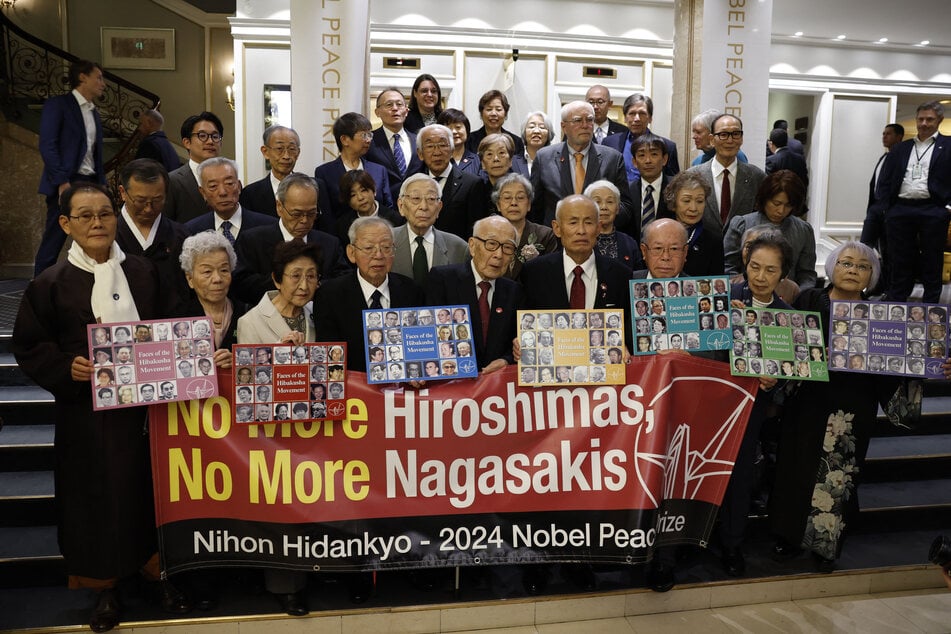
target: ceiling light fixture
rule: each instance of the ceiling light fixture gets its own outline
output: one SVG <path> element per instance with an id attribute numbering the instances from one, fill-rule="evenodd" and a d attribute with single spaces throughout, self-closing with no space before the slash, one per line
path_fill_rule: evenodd
<path id="1" fill-rule="evenodd" d="M 888 38 L 884 37 L 878 40 L 879 43 L 886 43 L 888 42 Z"/>
<path id="2" fill-rule="evenodd" d="M 803 33 L 802 31 L 798 31 L 794 33 L 793 37 L 800 37 L 804 34 Z"/>
<path id="3" fill-rule="evenodd" d="M 844 34 L 839 34 L 835 39 L 839 40 L 843 40 L 846 39 L 846 35 Z"/>

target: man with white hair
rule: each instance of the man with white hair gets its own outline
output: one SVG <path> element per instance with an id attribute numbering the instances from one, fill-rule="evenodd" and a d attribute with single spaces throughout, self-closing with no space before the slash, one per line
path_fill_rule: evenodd
<path id="1" fill-rule="evenodd" d="M 416 151 L 424 166 L 420 172 L 436 180 L 442 205 L 442 209 L 434 226 L 438 230 L 454 234 L 465 240 L 472 234 L 472 227 L 475 221 L 486 215 L 484 184 L 478 176 L 464 172 L 451 162 L 453 151 L 452 131 L 447 127 L 436 123 L 424 127 L 418 132 Z"/>
<path id="2" fill-rule="evenodd" d="M 242 187 L 238 174 L 237 164 L 231 159 L 219 156 L 204 160 L 198 167 L 199 190 L 211 211 L 190 220 L 184 225 L 190 236 L 212 229 L 221 234 L 233 245 L 242 229 L 275 224 L 276 218 L 244 207 L 240 202 Z"/>

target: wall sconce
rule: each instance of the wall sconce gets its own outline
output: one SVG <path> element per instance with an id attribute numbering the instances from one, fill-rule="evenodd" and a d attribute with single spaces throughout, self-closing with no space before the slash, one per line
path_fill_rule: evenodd
<path id="1" fill-rule="evenodd" d="M 226 102 L 230 108 L 234 112 L 235 110 L 235 103 L 233 85 L 227 85 L 226 88 Z"/>
<path id="2" fill-rule="evenodd" d="M 5 10 L 9 9 L 14 8 L 17 0 L 0 0 L 0 10 Z"/>

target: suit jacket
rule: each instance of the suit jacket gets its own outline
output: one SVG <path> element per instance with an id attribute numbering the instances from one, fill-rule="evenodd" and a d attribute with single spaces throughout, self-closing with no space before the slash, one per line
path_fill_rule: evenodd
<path id="1" fill-rule="evenodd" d="M 314 302 L 315 312 L 314 316 L 318 342 L 346 341 L 348 354 L 348 370 L 366 371 L 366 353 L 362 313 L 368 306 L 357 278 L 358 272 L 353 270 L 347 274 L 324 283 L 318 288 Z M 416 286 L 412 279 L 391 272 L 388 276 L 388 282 L 390 297 L 390 308 L 405 308 L 425 305 L 422 290 Z"/>
<path id="2" fill-rule="evenodd" d="M 136 229 L 128 225 L 124 217 L 120 213 L 118 220 L 116 242 L 125 254 L 144 257 L 152 261 L 159 273 L 159 287 L 168 311 L 177 312 L 191 293 L 179 261 L 184 240 L 190 235 L 184 226 L 171 220 L 162 213 L 153 243 L 147 249 L 143 249 L 133 233 Z"/>
<path id="3" fill-rule="evenodd" d="M 274 247 L 285 240 L 278 222 L 241 231 L 235 243 L 238 265 L 234 273 L 231 293 L 233 297 L 252 305 L 258 302 L 264 293 L 275 288 L 271 275 Z M 335 236 L 317 230 L 312 230 L 307 235 L 307 242 L 318 245 L 321 255 L 319 272 L 325 281 L 353 270 L 344 256 L 343 248 Z"/>
<path id="4" fill-rule="evenodd" d="M 802 155 L 796 153 L 788 148 L 780 148 L 770 156 L 765 158 L 765 173 L 768 175 L 780 170 L 785 169 L 792 171 L 802 180 L 804 186 L 808 188 L 808 168 L 805 160 Z"/>
<path id="5" fill-rule="evenodd" d="M 525 246 L 529 245 L 529 238 L 533 237 L 532 244 L 541 245 L 541 248 L 535 247 L 539 252 L 538 256 L 554 252 L 561 248 L 561 243 L 551 228 L 528 221 L 527 220 L 525 226 L 519 238 L 518 249 L 517 253 L 520 254 Z M 505 277 L 518 281 L 523 264 L 517 257 L 513 259 L 511 268 Z"/>
<path id="6" fill-rule="evenodd" d="M 271 183 L 270 172 L 265 177 L 242 188 L 239 201 L 242 206 L 257 210 L 260 213 L 277 218 L 278 216 L 276 208 L 275 192 Z"/>
<path id="7" fill-rule="evenodd" d="M 530 179 L 534 189 L 534 196 L 530 217 L 532 221 L 549 227 L 555 216 L 555 208 L 559 200 L 574 193 L 574 184 L 570 167 L 573 161 L 571 148 L 564 142 L 542 148 L 537 152 Z M 615 184 L 621 194 L 616 222 L 623 226 L 631 220 L 631 202 L 622 157 L 616 150 L 593 143 L 589 147 L 584 183 L 584 188 L 597 180 L 606 179 Z"/>
<path id="8" fill-rule="evenodd" d="M 951 204 L 951 137 L 939 133 L 931 150 L 928 179 L 928 189 L 935 203 L 942 206 Z M 877 191 L 878 198 L 888 201 L 888 207 L 892 207 L 898 200 L 899 193 L 911 153 L 914 149 L 914 139 L 909 139 L 898 144 L 887 154 L 880 173 Z"/>
<path id="9" fill-rule="evenodd" d="M 427 280 L 426 303 L 432 306 L 456 304 L 468 304 L 472 320 L 472 334 L 475 344 L 476 358 L 481 368 L 502 357 L 509 363 L 513 363 L 512 352 L 512 341 L 517 335 L 517 310 L 522 307 L 523 291 L 518 283 L 505 278 L 496 279 L 489 313 L 488 336 L 485 341 L 482 336 L 482 322 L 478 299 L 478 292 L 471 264 L 468 260 L 461 264 L 433 267 Z"/>
<path id="10" fill-rule="evenodd" d="M 817 281 L 816 262 L 816 240 L 812 227 L 805 221 L 790 214 L 777 226 L 791 246 L 793 255 L 787 277 L 797 283 L 801 289 L 811 288 L 815 286 Z M 774 226 L 763 212 L 756 212 L 731 219 L 723 238 L 723 250 L 726 273 L 730 275 L 743 273 L 743 269 L 741 253 L 742 249 L 742 236 L 750 228 L 761 225 Z"/>
<path id="11" fill-rule="evenodd" d="M 640 175 L 628 185 L 632 203 L 630 220 L 626 226 L 619 226 L 620 230 L 624 231 L 639 243 L 641 238 L 642 210 L 642 185 Z M 668 207 L 664 198 L 664 193 L 669 183 L 671 177 L 664 173 L 661 180 L 660 191 L 658 195 L 658 204 L 655 210 L 655 219 L 662 218 L 675 218 L 674 214 Z"/>
<path id="12" fill-rule="evenodd" d="M 722 235 L 715 229 L 707 227 L 703 221 L 692 229 L 688 227 L 688 233 L 693 239 L 689 242 L 687 256 L 683 269 L 682 274 L 688 276 L 724 275 L 724 245 Z M 693 236 L 693 230 L 699 230 L 699 235 Z M 751 216 L 742 216 L 746 218 Z"/>
<path id="13" fill-rule="evenodd" d="M 190 165 L 187 161 L 185 164 L 169 173 L 169 193 L 164 212 L 167 217 L 180 223 L 184 223 L 207 212 L 209 209 L 207 204 L 200 192 L 198 183 L 191 169 Z"/>
<path id="14" fill-rule="evenodd" d="M 58 194 L 58 189 L 61 184 L 69 182 L 78 171 L 87 150 L 85 125 L 79 104 L 71 91 L 65 94 L 49 98 L 44 104 L 41 115 L 39 141 L 39 149 L 44 164 L 39 186 L 38 193 L 49 196 Z M 92 109 L 96 130 L 96 139 L 92 154 L 95 172 L 99 182 L 105 185 L 105 175 L 102 156 L 103 135 L 101 120 L 97 109 Z"/>
<path id="15" fill-rule="evenodd" d="M 453 161 L 458 168 L 463 172 L 475 175 L 480 176 L 482 172 L 480 159 L 477 154 L 467 149 L 464 153 L 462 159 L 457 163 Z"/>
<path id="16" fill-rule="evenodd" d="M 437 266 L 464 262 L 468 255 L 468 244 L 457 236 L 453 234 L 434 229 L 434 244 L 432 261 L 428 263 L 431 269 Z M 413 279 L 413 268 L 412 253 L 410 246 L 409 229 L 408 225 L 403 225 L 393 230 L 395 253 L 392 271 Z"/>
<path id="17" fill-rule="evenodd" d="M 729 215 L 727 219 L 727 226 L 733 217 L 750 213 L 754 211 L 754 202 L 756 193 L 765 176 L 764 172 L 754 165 L 737 162 L 737 171 L 732 188 L 733 198 Z M 707 184 L 710 188 L 711 194 L 706 200 L 704 214 L 704 226 L 715 230 L 723 234 L 724 226 L 720 219 L 720 208 L 713 177 L 712 170 L 712 160 L 690 169 L 699 175 Z"/>
<path id="18" fill-rule="evenodd" d="M 443 185 L 442 196 L 442 208 L 433 228 L 453 234 L 465 240 L 472 236 L 472 226 L 478 220 L 488 215 L 488 211 L 483 204 L 485 193 L 483 180 L 475 175 L 465 173 L 456 166 L 453 166 Z M 424 164 L 420 173 L 429 174 Z"/>
<path id="19" fill-rule="evenodd" d="M 244 303 L 239 301 L 231 300 L 232 308 L 232 315 L 229 323 L 222 327 L 224 333 L 222 337 L 221 345 L 218 348 L 230 350 L 233 345 L 237 343 L 237 328 L 239 319 L 248 311 L 249 307 Z M 205 315 L 204 308 L 194 291 L 190 289 L 190 293 L 186 301 L 181 304 L 180 311 L 173 317 L 196 317 Z"/>
<path id="20" fill-rule="evenodd" d="M 473 153 L 478 154 L 478 148 L 480 143 L 487 135 L 484 125 L 483 127 L 471 132 L 468 137 L 466 143 L 467 149 Z M 525 150 L 524 146 L 524 142 L 521 136 L 507 130 L 503 126 L 501 133 L 508 135 L 514 143 L 514 155 L 519 156 L 523 155 Z"/>
<path id="21" fill-rule="evenodd" d="M 140 141 L 135 158 L 147 158 L 155 160 L 162 164 L 169 173 L 181 166 L 181 161 L 171 142 L 168 139 L 164 131 L 159 130 L 150 134 Z"/>
<path id="22" fill-rule="evenodd" d="M 340 157 L 316 167 L 315 178 L 324 184 L 330 209 L 321 208 L 322 215 L 330 213 L 334 222 L 343 214 L 348 204 L 340 201 L 340 180 L 347 170 Z M 367 160 L 363 160 L 363 168 L 373 179 L 376 184 L 376 200 L 382 207 L 395 208 L 393 197 L 390 188 L 390 182 L 386 169 L 383 165 Z"/>
<path id="23" fill-rule="evenodd" d="M 237 235 L 239 236 L 246 230 L 261 226 L 276 224 L 277 220 L 274 217 L 251 210 L 241 204 L 241 228 Z M 208 212 L 189 221 L 184 225 L 189 235 L 195 235 L 204 231 L 215 229 L 215 223 L 214 212 Z"/>
<path id="24" fill-rule="evenodd" d="M 348 233 L 350 226 L 357 217 L 357 213 L 351 208 L 347 206 L 340 217 L 336 220 L 336 227 L 335 234 L 344 246 L 350 243 Z M 397 227 L 405 224 L 405 218 L 396 211 L 390 208 L 379 206 L 377 209 L 377 215 L 382 218 L 390 222 L 393 227 Z"/>
<path id="25" fill-rule="evenodd" d="M 887 152 L 879 157 L 869 182 L 867 206 L 867 214 L 863 224 L 860 241 L 874 248 L 879 248 L 884 252 L 886 248 L 884 241 L 880 244 L 884 234 L 884 213 L 889 201 L 882 201 L 877 196 L 876 188 L 877 182 L 876 173 L 880 174 L 879 168 L 884 162 Z"/>
<path id="26" fill-rule="evenodd" d="M 262 295 L 259 302 L 238 319 L 237 326 L 237 342 L 241 344 L 271 344 L 278 343 L 291 330 L 282 316 L 272 302 L 272 297 L 278 292 L 274 290 Z M 316 335 L 311 307 L 309 304 L 304 306 L 305 342 L 312 342 L 316 340 Z"/>
<path id="27" fill-rule="evenodd" d="M 612 135 L 604 139 L 603 144 L 616 150 L 621 153 L 624 157 L 628 180 L 632 180 L 638 174 L 637 170 L 630 161 L 629 155 L 625 154 L 625 147 L 627 147 L 629 153 L 629 140 L 633 142 L 633 135 L 626 126 L 623 131 L 619 134 Z M 668 138 L 654 134 L 662 139 L 667 147 L 668 160 L 664 168 L 663 173 L 671 178 L 676 175 L 680 171 L 677 147 L 674 141 Z M 653 134 L 648 128 L 645 133 Z"/>
<path id="28" fill-rule="evenodd" d="M 370 148 L 364 158 L 364 162 L 370 161 L 382 166 L 387 171 L 389 191 L 398 196 L 404 177 L 419 171 L 422 163 L 417 154 L 416 135 L 405 129 L 400 133 L 406 135 L 411 147 L 410 156 L 404 157 L 407 165 L 405 176 L 400 173 L 397 168 L 395 159 L 384 129 L 381 127 L 374 130 Z M 381 190 L 378 186 L 378 195 Z M 338 177 L 338 189 L 339 187 L 339 175 Z M 332 185 L 327 183 L 328 188 Z"/>

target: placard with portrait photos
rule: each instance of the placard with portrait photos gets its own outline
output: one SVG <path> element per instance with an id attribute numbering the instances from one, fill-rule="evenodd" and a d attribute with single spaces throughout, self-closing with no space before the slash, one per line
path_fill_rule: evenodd
<path id="1" fill-rule="evenodd" d="M 816 312 L 776 309 L 746 307 L 730 309 L 732 343 L 730 351 L 731 374 L 738 376 L 769 376 L 778 378 L 819 381 L 829 381 L 820 314 Z"/>
<path id="2" fill-rule="evenodd" d="M 518 311 L 520 355 L 518 362 L 519 386 L 582 385 L 620 385 L 625 383 L 625 365 L 623 361 L 624 337 L 624 311 L 613 309 L 570 310 Z"/>
<path id="3" fill-rule="evenodd" d="M 363 319 L 367 365 L 367 382 L 371 384 L 388 383 L 410 380 L 428 381 L 478 377 L 479 367 L 476 358 L 470 309 L 468 305 L 450 305 L 388 309 L 368 309 L 363 311 Z"/>
<path id="4" fill-rule="evenodd" d="M 213 397 L 218 395 L 218 383 L 213 356 L 215 348 L 211 321 L 206 317 L 197 317 L 87 325 L 90 358 L 94 365 L 92 380 L 94 410 L 105 410 Z"/>
<path id="5" fill-rule="evenodd" d="M 933 378 L 944 378 L 942 364 L 948 356 L 949 336 L 948 307 L 943 305 L 912 303 L 864 301 L 832 301 L 831 306 L 831 321 L 828 339 L 829 351 L 829 370 Z"/>
<path id="6" fill-rule="evenodd" d="M 729 320 L 730 294 L 729 278 L 725 276 L 706 276 L 657 279 L 637 279 L 630 282 L 635 355 L 656 354 L 659 350 L 675 349 L 691 351 L 726 350 L 732 345 Z"/>
<path id="7" fill-rule="evenodd" d="M 343 342 L 323 342 L 298 345 L 288 343 L 266 344 L 242 344 L 233 346 L 234 387 L 233 398 L 234 418 L 236 423 L 265 423 L 301 420 L 340 420 L 346 418 L 346 394 L 347 344 Z"/>

